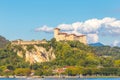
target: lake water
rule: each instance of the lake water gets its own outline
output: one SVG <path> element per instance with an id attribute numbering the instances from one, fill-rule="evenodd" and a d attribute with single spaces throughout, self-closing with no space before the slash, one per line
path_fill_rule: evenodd
<path id="1" fill-rule="evenodd" d="M 65 79 L 61 78 L 35 78 L 37 79 L 31 78 L 0 78 L 0 80 L 120 80 L 120 78 L 63 78 Z"/>

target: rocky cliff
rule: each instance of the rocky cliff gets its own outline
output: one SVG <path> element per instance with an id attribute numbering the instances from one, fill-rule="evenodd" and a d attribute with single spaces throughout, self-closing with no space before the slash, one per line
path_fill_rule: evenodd
<path id="1" fill-rule="evenodd" d="M 14 51 L 17 52 L 17 55 L 25 59 L 26 62 L 30 62 L 30 64 L 32 64 L 38 62 L 38 63 L 51 61 L 52 60 L 56 58 L 54 53 L 53 48 L 49 48 L 49 50 L 45 50 L 47 49 L 41 46 L 33 45 L 20 45 L 22 46 L 18 45 L 20 46 L 16 45 L 18 46 L 14 46 Z"/>

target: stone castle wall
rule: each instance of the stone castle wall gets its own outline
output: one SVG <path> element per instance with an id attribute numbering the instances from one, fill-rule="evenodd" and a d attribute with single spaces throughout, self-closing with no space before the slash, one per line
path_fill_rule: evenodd
<path id="1" fill-rule="evenodd" d="M 11 44 L 14 45 L 26 45 L 35 44 L 39 44 L 46 43 L 46 41 L 26 41 L 18 40 L 14 40 L 16 41 L 12 41 Z"/>

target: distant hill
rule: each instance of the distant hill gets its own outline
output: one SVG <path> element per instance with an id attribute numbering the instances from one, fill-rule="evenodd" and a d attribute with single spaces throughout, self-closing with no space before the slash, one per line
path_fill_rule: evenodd
<path id="1" fill-rule="evenodd" d="M 4 48 L 6 45 L 7 44 L 9 43 L 9 40 L 8 40 L 4 37 L 0 35 L 0 48 Z"/>
<path id="2" fill-rule="evenodd" d="M 94 43 L 88 45 L 92 46 L 104 46 L 102 43 L 98 42 L 99 43 Z"/>
<path id="3" fill-rule="evenodd" d="M 95 54 L 97 54 L 99 56 L 111 56 L 115 59 L 120 59 L 120 47 L 116 47 L 104 46 L 95 46 L 94 49 Z"/>

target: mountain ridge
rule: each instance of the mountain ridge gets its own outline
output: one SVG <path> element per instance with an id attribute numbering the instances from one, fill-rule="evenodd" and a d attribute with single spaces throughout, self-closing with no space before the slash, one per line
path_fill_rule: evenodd
<path id="1" fill-rule="evenodd" d="M 95 43 L 88 44 L 91 46 L 96 47 L 99 46 L 97 47 L 101 46 L 105 46 L 105 45 L 99 42 Z"/>

